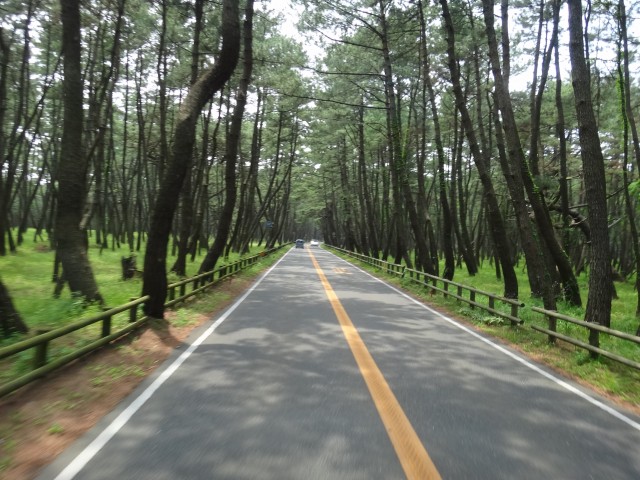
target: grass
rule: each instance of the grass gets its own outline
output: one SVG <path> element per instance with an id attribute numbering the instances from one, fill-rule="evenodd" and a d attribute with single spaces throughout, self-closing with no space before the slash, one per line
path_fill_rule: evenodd
<path id="1" fill-rule="evenodd" d="M 101 313 L 102 309 L 96 305 L 87 306 L 70 294 L 66 287 L 59 298 L 53 298 L 54 284 L 52 280 L 54 253 L 45 242 L 28 240 L 33 236 L 26 234 L 24 242 L 16 252 L 0 258 L 1 279 L 11 294 L 15 306 L 30 329 L 30 335 L 57 328 L 78 320 L 91 317 Z M 107 306 L 112 308 L 127 303 L 133 298 L 138 298 L 142 290 L 142 279 L 137 277 L 126 281 L 122 280 L 121 258 L 130 255 L 128 247 L 104 249 L 91 245 L 89 251 L 89 257 L 101 293 Z M 50 342 L 47 356 L 51 360 L 72 352 L 92 342 L 101 336 L 101 321 Z M 0 384 L 25 374 L 32 369 L 33 351 L 27 350 L 0 362 Z M 179 305 L 172 315 L 172 324 L 179 327 L 195 322 L 194 308 L 189 308 L 194 302 L 189 301 Z M 213 310 L 215 305 L 225 300 L 224 294 L 212 289 L 205 295 L 197 295 L 198 302 L 203 302 L 195 310 L 205 309 Z M 279 255 L 264 258 L 238 275 L 251 275 L 273 262 Z M 112 317 L 112 333 L 128 324 L 128 311 Z M 187 263 L 187 276 L 196 275 L 202 257 Z M 24 335 L 15 335 L 7 339 L 0 339 L 0 348 L 24 339 Z M 217 267 L 237 261 L 241 256 L 233 253 L 229 258 L 220 260 Z M 174 274 L 169 274 L 169 284 L 180 279 Z M 168 266 L 174 261 L 170 256 L 167 261 Z M 144 253 L 139 253 L 139 264 Z"/>
<path id="2" fill-rule="evenodd" d="M 425 287 L 407 278 L 401 278 L 345 256 L 350 261 L 357 263 L 363 268 L 393 284 L 406 290 L 426 302 L 438 306 L 454 316 L 472 324 L 478 329 L 507 343 L 531 357 L 566 375 L 590 386 L 604 394 L 612 396 L 635 407 L 640 408 L 640 371 L 602 357 L 593 360 L 586 350 L 561 341 L 550 344 L 546 336 L 532 329 L 530 325 L 548 326 L 545 317 L 531 310 L 530 306 L 542 307 L 542 301 L 531 296 L 525 270 L 517 271 L 520 289 L 520 298 L 526 305 L 519 310 L 519 318 L 524 320 L 524 324 L 512 326 L 510 322 L 501 318 L 440 293 L 430 294 Z M 616 283 L 618 298 L 612 302 L 611 328 L 635 335 L 640 320 L 635 317 L 637 294 L 632 283 Z M 493 265 L 485 265 L 476 276 L 471 276 L 463 269 L 456 270 L 454 281 L 492 294 L 503 295 L 503 286 L 501 280 L 497 279 Z M 601 333 L 600 338 L 600 347 L 640 363 L 640 345 Z M 558 320 L 557 331 L 588 343 L 588 330 L 580 326 Z M 557 311 L 580 320 L 584 315 L 584 308 L 576 307 L 560 302 Z M 584 274 L 578 278 L 583 304 L 586 305 L 588 290 L 588 277 Z M 496 302 L 496 309 L 509 313 L 509 308 Z M 488 299 L 478 296 L 475 301 L 487 305 Z"/>

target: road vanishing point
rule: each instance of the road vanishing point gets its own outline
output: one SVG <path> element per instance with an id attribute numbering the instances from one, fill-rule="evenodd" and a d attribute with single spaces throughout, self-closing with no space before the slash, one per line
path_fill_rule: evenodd
<path id="1" fill-rule="evenodd" d="M 112 412 L 40 474 L 40 480 L 161 479 L 341 479 L 640 479 L 640 419 L 601 397 L 421 303 L 321 248 L 291 249 L 227 310 L 200 328 L 171 357 Z"/>

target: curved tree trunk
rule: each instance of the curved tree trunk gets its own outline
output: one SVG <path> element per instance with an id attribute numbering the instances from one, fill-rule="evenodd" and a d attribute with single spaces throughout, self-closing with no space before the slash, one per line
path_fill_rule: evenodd
<path id="1" fill-rule="evenodd" d="M 244 47 L 243 54 L 244 58 L 242 78 L 240 80 L 232 122 L 227 137 L 227 148 L 224 159 L 225 163 L 225 201 L 222 211 L 214 243 L 208 252 L 199 269 L 200 273 L 212 270 L 225 249 L 231 227 L 237 194 L 236 173 L 237 158 L 239 149 L 241 129 L 247 97 L 248 86 L 251 80 L 253 61 L 252 39 L 253 19 L 253 0 L 248 0 L 245 9 L 245 17 L 243 29 L 244 39 Z"/>
<path id="2" fill-rule="evenodd" d="M 150 299 L 146 302 L 144 310 L 147 315 L 162 319 L 164 312 L 164 302 L 167 291 L 166 262 L 167 248 L 174 215 L 184 180 L 189 168 L 195 141 L 195 131 L 199 114 L 204 106 L 225 84 L 233 73 L 238 61 L 240 46 L 239 9 L 238 0 L 224 0 L 222 8 L 222 45 L 219 57 L 211 68 L 204 72 L 190 89 L 185 100 L 180 109 L 176 124 L 172 154 L 159 190 L 152 216 L 144 264 L 143 295 L 149 295 Z"/>
<path id="3" fill-rule="evenodd" d="M 186 260 L 188 253 L 190 235 L 193 229 L 194 217 L 194 209 L 195 197 L 192 176 L 187 173 L 181 194 L 180 203 L 180 223 L 178 239 L 178 251 L 175 262 L 171 269 L 175 273 L 180 276 L 186 276 Z M 201 32 L 203 27 L 203 6 L 204 0 L 196 0 L 194 7 L 195 18 L 194 33 L 191 68 L 191 82 L 192 86 L 197 80 L 200 54 L 199 48 Z"/>

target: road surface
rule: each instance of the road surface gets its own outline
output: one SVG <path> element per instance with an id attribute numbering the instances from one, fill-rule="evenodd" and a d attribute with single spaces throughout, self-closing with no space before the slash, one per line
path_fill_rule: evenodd
<path id="1" fill-rule="evenodd" d="M 399 479 L 403 478 L 484 479 L 640 479 L 640 418 L 611 406 L 605 400 L 428 308 L 323 249 L 292 249 L 229 309 L 203 327 L 110 415 L 42 472 L 41 479 L 152 479 Z"/>

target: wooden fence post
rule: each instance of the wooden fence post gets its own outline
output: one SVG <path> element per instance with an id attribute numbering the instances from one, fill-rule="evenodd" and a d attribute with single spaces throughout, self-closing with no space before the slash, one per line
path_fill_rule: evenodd
<path id="1" fill-rule="evenodd" d="M 589 338 L 589 344 L 594 347 L 599 348 L 600 344 L 599 343 L 599 331 L 595 329 L 591 328 L 590 327 Z M 590 351 L 590 357 L 595 359 L 599 356 L 597 352 Z"/>
<path id="2" fill-rule="evenodd" d="M 48 346 L 49 342 L 47 341 L 37 345 L 34 349 L 33 370 L 35 370 L 47 364 L 47 360 Z M 37 330 L 35 334 L 40 335 L 48 332 L 50 330 Z"/>
<path id="3" fill-rule="evenodd" d="M 519 318 L 518 316 L 518 312 L 519 308 L 518 305 L 514 304 L 511 304 L 511 316 L 515 318 Z"/>
<path id="4" fill-rule="evenodd" d="M 130 316 L 129 321 L 130 323 L 134 323 L 137 319 L 137 312 L 138 304 L 134 305 L 133 305 L 130 310 Z M 137 299 L 134 297 L 133 296 L 130 300 L 132 301 Z"/>
<path id="5" fill-rule="evenodd" d="M 111 332 L 111 328 L 112 318 L 111 316 L 108 316 L 103 319 L 102 323 L 102 327 L 101 338 L 103 338 L 109 336 Z M 105 311 L 109 310 L 108 308 L 104 308 L 106 309 L 102 309 Z"/>
<path id="6" fill-rule="evenodd" d="M 557 324 L 557 319 L 556 317 L 551 315 L 547 315 L 549 331 L 556 332 Z M 554 335 L 549 335 L 548 342 L 548 343 L 552 344 L 556 344 L 556 339 Z"/>

